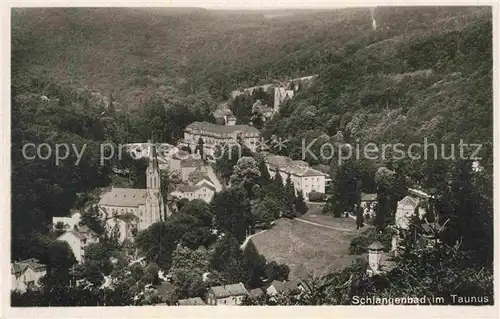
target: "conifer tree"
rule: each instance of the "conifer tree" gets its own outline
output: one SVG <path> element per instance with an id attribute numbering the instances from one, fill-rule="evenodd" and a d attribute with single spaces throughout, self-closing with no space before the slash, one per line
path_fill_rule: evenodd
<path id="1" fill-rule="evenodd" d="M 296 201 L 296 205 L 295 205 L 297 213 L 301 214 L 302 215 L 306 213 L 308 209 L 308 208 L 305 202 L 304 197 L 302 190 L 299 190 L 297 196 Z"/>

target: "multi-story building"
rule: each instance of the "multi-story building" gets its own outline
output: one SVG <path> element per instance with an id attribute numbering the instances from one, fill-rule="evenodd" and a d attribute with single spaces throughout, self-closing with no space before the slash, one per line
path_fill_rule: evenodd
<path id="1" fill-rule="evenodd" d="M 194 122 L 186 127 L 184 135 L 184 141 L 180 144 L 184 144 L 190 147 L 193 153 L 199 145 L 200 137 L 203 141 L 204 154 L 213 156 L 218 145 L 221 146 L 225 144 L 234 145 L 241 139 L 246 147 L 253 151 L 256 150 L 260 134 L 258 129 L 248 125 L 221 125 L 204 122 Z"/>
<path id="2" fill-rule="evenodd" d="M 214 195 L 216 190 L 213 184 L 209 181 L 205 179 L 195 184 L 180 184 L 176 186 L 174 191 L 170 192 L 169 196 L 170 195 L 176 198 L 180 199 L 185 198 L 189 200 L 201 199 L 207 202 L 210 202 Z"/>
<path id="3" fill-rule="evenodd" d="M 37 259 L 32 258 L 18 262 L 13 262 L 11 265 L 11 283 L 12 285 L 11 289 L 16 291 L 23 292 L 31 289 L 35 289 L 39 287 L 39 280 L 45 275 L 47 270 L 46 265 L 41 264 Z"/>
<path id="4" fill-rule="evenodd" d="M 207 294 L 207 305 L 240 305 L 244 297 L 248 292 L 244 285 L 240 281 L 240 283 L 221 286 L 216 286 L 210 288 Z"/>
<path id="5" fill-rule="evenodd" d="M 137 231 L 141 231 L 146 229 L 154 223 L 160 221 L 170 213 L 166 208 L 161 193 L 161 182 L 160 171 L 157 159 L 155 144 L 149 141 L 149 164 L 146 170 L 146 189 L 118 188 L 113 187 L 108 191 L 102 195 L 98 205 L 103 219 L 106 220 L 107 228 L 111 231 L 117 227 L 120 231 L 120 239 L 123 240 L 130 237 Z"/>
<path id="6" fill-rule="evenodd" d="M 313 169 L 304 161 L 295 161 L 288 157 L 272 155 L 266 155 L 266 163 L 271 177 L 273 178 L 278 173 L 280 174 L 285 184 L 289 175 L 296 191 L 302 191 L 306 200 L 308 200 L 310 192 L 325 193 L 325 184 L 328 179 L 328 175 L 320 171 Z"/>

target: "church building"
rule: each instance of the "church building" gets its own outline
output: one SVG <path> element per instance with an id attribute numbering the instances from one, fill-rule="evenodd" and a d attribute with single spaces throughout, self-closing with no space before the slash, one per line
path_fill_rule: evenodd
<path id="1" fill-rule="evenodd" d="M 146 170 L 146 189 L 122 188 L 117 188 L 113 187 L 107 192 L 102 195 L 98 205 L 101 215 L 106 222 L 106 227 L 108 231 L 118 230 L 120 243 L 126 239 L 132 239 L 138 231 L 145 230 L 153 224 L 165 218 L 169 213 L 164 204 L 163 198 L 161 194 L 161 180 L 160 171 L 157 158 L 156 147 L 150 140 L 148 146 L 149 165 Z"/>

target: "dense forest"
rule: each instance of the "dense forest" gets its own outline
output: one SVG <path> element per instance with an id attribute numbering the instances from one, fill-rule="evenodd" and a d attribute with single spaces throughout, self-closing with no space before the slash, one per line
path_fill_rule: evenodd
<path id="1" fill-rule="evenodd" d="M 12 148 L 12 260 L 36 257 L 50 265 L 53 252 L 64 248 L 53 246 L 50 222 L 53 216 L 64 216 L 72 209 L 96 200 L 96 189 L 109 186 L 116 178 L 111 171 L 113 165 L 121 165 L 133 171 L 132 186 L 140 184 L 141 168 L 132 161 L 100 163 L 100 143 L 142 142 L 152 137 L 159 141 L 175 144 L 182 136 L 185 126 L 195 121 L 214 121 L 211 114 L 219 104 L 228 101 L 230 90 L 313 74 L 319 75 L 310 87 L 299 90 L 293 99 L 283 103 L 278 114 L 262 125 L 262 135 L 270 140 L 278 136 L 289 140 L 287 147 L 273 152 L 302 159 L 302 141 L 319 140 L 311 150 L 318 155 L 323 141 L 339 146 L 339 153 L 328 159 L 305 156 L 308 163 L 329 172 L 334 180 L 325 212 L 335 214 L 355 206 L 360 191 L 377 193 L 381 202 L 379 211 L 391 211 L 408 186 L 419 186 L 436 196 L 438 211 L 452 219 L 446 235 L 449 244 L 455 242 L 461 233 L 469 256 L 451 258 L 450 273 L 443 274 L 439 265 L 425 272 L 417 253 L 432 257 L 433 252 L 419 246 L 396 261 L 400 265 L 408 265 L 409 273 L 393 273 L 392 278 L 399 284 L 384 293 L 395 295 L 416 286 L 415 277 L 430 276 L 448 278 L 459 276 L 467 277 L 460 289 L 476 292 L 491 291 L 490 282 L 476 288 L 473 272 L 479 269 L 486 274 L 482 280 L 491 280 L 493 171 L 492 74 L 492 17 L 489 8 L 437 7 L 384 7 L 375 9 L 376 29 L 372 28 L 370 9 L 314 10 L 291 10 L 289 15 L 270 18 L 264 12 L 214 11 L 199 9 L 52 8 L 36 9 L 16 9 L 12 11 Z M 297 201 L 303 208 L 303 197 L 295 198 L 287 185 L 268 179 L 260 156 L 248 154 L 244 162 L 228 161 L 216 164 L 224 177 L 243 186 L 216 196 L 210 206 L 194 203 L 176 217 L 141 234 L 138 243 L 152 262 L 161 267 L 179 264 L 179 260 L 199 258 L 229 279 L 237 278 L 255 285 L 255 278 L 267 272 L 281 279 L 284 267 L 259 258 L 257 275 L 237 247 L 245 235 L 245 227 L 253 212 L 269 224 L 281 211 L 293 211 L 287 204 Z M 423 143 L 424 137 L 431 143 L 451 145 L 459 142 L 481 144 L 481 174 L 473 174 L 468 161 L 413 160 L 337 161 L 346 144 L 389 143 Z M 215 244 L 208 234 L 207 216 L 216 218 L 220 229 L 235 228 L 223 247 L 232 247 L 240 262 L 221 270 L 199 246 Z M 75 151 L 57 166 L 53 152 L 47 160 L 25 158 L 22 153 L 25 143 L 72 144 L 78 150 L 86 149 L 78 165 Z M 320 281 L 311 283 L 326 288 L 307 304 L 348 303 L 345 297 L 357 290 L 336 289 L 360 265 L 332 275 L 329 286 Z M 240 123 L 248 123 L 252 117 L 251 107 L 257 97 L 241 96 L 231 103 Z M 452 287 L 438 280 L 411 292 L 416 293 L 430 289 L 437 294 Z M 382 231 L 392 216 L 381 212 L 373 224 Z M 187 229 L 195 230 L 182 238 L 192 251 L 174 250 L 177 241 Z M 229 222 L 232 210 L 228 202 L 245 212 L 235 225 Z M 115 295 L 109 304 L 128 304 Z M 376 285 L 366 278 L 359 278 L 360 283 Z M 262 101 L 270 100 L 268 95 L 259 92 Z M 156 236 L 165 231 L 172 234 L 166 237 Z M 299 302 L 285 298 L 283 304 Z M 217 245 L 220 259 L 226 257 Z M 242 275 L 237 269 L 249 270 Z"/>

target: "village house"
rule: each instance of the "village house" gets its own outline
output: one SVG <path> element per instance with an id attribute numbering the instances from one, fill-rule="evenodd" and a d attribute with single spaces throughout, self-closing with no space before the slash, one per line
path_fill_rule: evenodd
<path id="1" fill-rule="evenodd" d="M 207 202 L 210 202 L 214 194 L 222 189 L 222 187 L 211 167 L 202 165 L 197 167 L 193 170 L 189 170 L 189 176 L 183 178 L 182 182 L 177 184 L 172 183 L 173 190 L 169 192 L 169 197 L 179 200 L 183 198 L 190 200 L 197 199 L 201 199 Z"/>
<path id="2" fill-rule="evenodd" d="M 392 251 L 396 251 L 400 241 L 401 237 L 400 231 L 409 229 L 412 220 L 415 216 L 416 212 L 418 212 L 417 218 L 421 219 L 425 216 L 427 204 L 429 199 L 432 198 L 429 194 L 419 190 L 409 188 L 408 191 L 409 195 L 405 196 L 403 199 L 398 202 L 396 211 L 395 216 L 395 228 L 397 233 L 393 236 L 392 241 Z"/>
<path id="3" fill-rule="evenodd" d="M 180 184 L 176 186 L 174 191 L 170 192 L 170 195 L 179 199 L 185 198 L 189 200 L 197 199 L 201 199 L 208 203 L 210 202 L 216 191 L 214 186 L 208 180 L 204 180 L 194 185 L 184 184 Z"/>
<path id="4" fill-rule="evenodd" d="M 46 274 L 47 269 L 46 265 L 41 264 L 37 259 L 33 258 L 17 262 L 13 262 L 11 265 L 11 290 L 22 292 L 26 292 L 28 290 L 35 289 L 40 286 L 39 282 L 42 277 Z"/>
<path id="5" fill-rule="evenodd" d="M 169 215 L 169 210 L 165 207 L 161 193 L 161 182 L 160 171 L 157 159 L 156 150 L 156 145 L 149 140 L 149 164 L 146 170 L 146 189 L 120 188 L 113 187 L 101 196 L 98 206 L 102 217 L 106 222 L 107 230 L 111 231 L 118 229 L 120 233 L 120 240 L 131 239 L 135 232 L 145 230 L 154 223 L 160 221 L 164 218 Z"/>
<path id="6" fill-rule="evenodd" d="M 216 286 L 210 288 L 207 294 L 207 305 L 240 305 L 243 299 L 247 294 L 247 290 L 241 281 L 240 283 L 221 286 Z"/>
<path id="7" fill-rule="evenodd" d="M 287 157 L 272 155 L 266 155 L 266 164 L 268 168 L 270 176 L 273 178 L 278 172 L 280 172 L 284 185 L 289 175 L 295 188 L 296 192 L 301 191 L 304 195 L 305 200 L 309 200 L 309 194 L 312 192 L 325 193 L 326 182 L 328 179 L 328 175 L 320 171 L 313 169 L 304 161 L 295 161 Z"/>
<path id="8" fill-rule="evenodd" d="M 235 145 L 241 137 L 242 142 L 251 150 L 255 152 L 260 134 L 258 129 L 247 125 L 219 125 L 206 122 L 194 122 L 186 127 L 184 135 L 184 140 L 179 144 L 189 146 L 193 153 L 198 148 L 200 137 L 203 141 L 204 155 L 214 156 L 217 146 L 221 146 L 226 144 Z"/>
<path id="9" fill-rule="evenodd" d="M 266 290 L 267 295 L 271 296 L 275 296 L 279 294 L 295 294 L 293 293 L 299 294 L 302 290 L 303 292 L 303 288 L 300 282 L 294 281 L 282 281 L 274 280 Z"/>
<path id="10" fill-rule="evenodd" d="M 377 194 L 371 194 L 361 193 L 361 198 L 360 205 L 364 216 L 371 217 L 375 216 L 375 209 L 378 202 L 377 201 Z"/>
<path id="11" fill-rule="evenodd" d="M 56 240 L 68 243 L 68 244 L 72 251 L 74 256 L 78 263 L 82 263 L 84 260 L 85 252 L 85 248 L 89 245 L 95 243 L 99 241 L 97 234 L 85 226 L 80 227 L 76 227 L 73 229 L 67 231 L 58 237 Z"/>
<path id="12" fill-rule="evenodd" d="M 195 298 L 182 299 L 178 300 L 177 305 L 180 306 L 197 306 L 206 305 L 204 301 L 199 297 L 195 297 Z"/>
<path id="13" fill-rule="evenodd" d="M 55 230 L 57 226 L 61 224 L 63 225 L 63 230 L 66 230 L 73 229 L 76 225 L 77 227 L 81 219 L 81 214 L 79 210 L 71 210 L 70 212 L 70 216 L 68 217 L 53 217 L 52 220 L 52 225 Z"/>
<path id="14" fill-rule="evenodd" d="M 404 198 L 398 202 L 395 217 L 395 222 L 396 228 L 404 229 L 408 229 L 411 221 L 415 214 L 415 211 L 418 207 L 418 218 L 422 219 L 426 212 L 425 207 L 425 203 L 431 196 L 419 190 L 409 188 L 408 191 L 409 195 Z"/>

